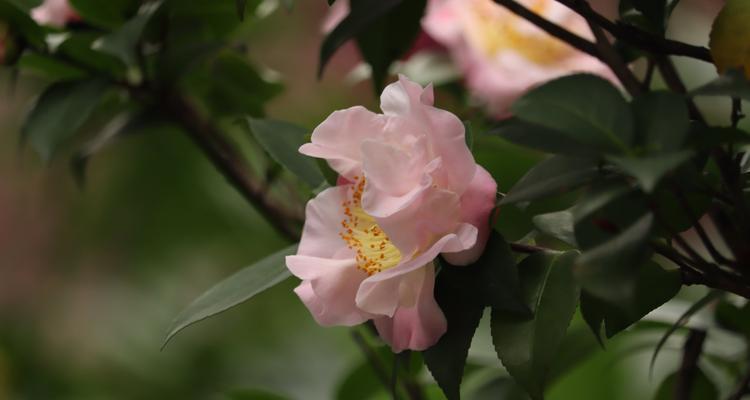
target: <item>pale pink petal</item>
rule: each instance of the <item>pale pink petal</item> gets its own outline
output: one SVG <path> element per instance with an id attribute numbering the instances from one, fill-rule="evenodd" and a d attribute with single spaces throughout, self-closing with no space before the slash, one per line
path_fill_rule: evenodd
<path id="1" fill-rule="evenodd" d="M 379 190 L 394 196 L 404 195 L 417 186 L 423 175 L 424 166 L 428 163 L 425 159 L 426 154 L 422 151 L 417 154 L 388 143 L 368 139 L 362 142 L 361 148 L 363 157 L 363 168 L 366 172 L 367 183 L 376 186 Z"/>
<path id="2" fill-rule="evenodd" d="M 431 186 L 421 192 L 409 206 L 398 212 L 383 218 L 376 218 L 380 226 L 396 247 L 404 254 L 413 254 L 429 247 L 438 239 L 450 233 L 457 233 L 461 223 L 460 206 L 460 199 L 456 193 Z M 461 247 L 462 251 L 469 247 Z"/>
<path id="3" fill-rule="evenodd" d="M 444 315 L 434 298 L 434 289 L 435 273 L 433 265 L 429 265 L 411 274 L 419 274 L 421 281 L 417 287 L 418 289 L 416 304 L 410 307 L 399 307 L 392 318 L 386 317 L 375 318 L 374 322 L 379 334 L 391 347 L 393 351 L 397 353 L 407 349 L 421 351 L 433 346 L 447 330 L 447 323 Z"/>
<path id="4" fill-rule="evenodd" d="M 470 224 L 478 229 L 478 235 L 475 245 L 469 249 L 464 251 L 453 253 L 444 252 L 443 255 L 448 262 L 454 265 L 467 265 L 477 260 L 484 250 L 489 234 L 491 228 L 490 223 L 490 215 L 496 204 L 497 184 L 488 172 L 478 165 L 477 172 L 467 190 L 462 196 L 460 200 L 461 204 L 461 221 Z"/>
<path id="5" fill-rule="evenodd" d="M 373 316 L 358 309 L 351 299 L 342 299 L 338 300 L 319 296 L 318 294 L 320 289 L 316 289 L 311 281 L 303 281 L 295 290 L 295 292 L 311 313 L 318 324 L 325 326 L 341 325 L 348 326 L 352 326 L 360 324 L 372 318 Z M 351 288 L 356 286 L 356 282 L 352 282 L 351 286 L 340 286 L 338 291 L 326 293 L 326 295 L 331 295 L 352 296 Z"/>
<path id="6" fill-rule="evenodd" d="M 387 117 L 374 113 L 360 106 L 356 106 L 343 110 L 335 111 L 312 132 L 311 142 L 300 147 L 299 151 L 306 155 L 326 159 L 331 167 L 339 174 L 351 180 L 356 176 L 361 174 L 361 165 L 362 159 L 360 146 L 363 140 L 381 135 L 387 122 Z"/>
<path id="7" fill-rule="evenodd" d="M 422 174 L 418 182 L 415 182 L 410 191 L 400 195 L 392 195 L 390 191 L 386 191 L 374 186 L 369 180 L 366 184 L 362 200 L 363 209 L 370 215 L 377 218 L 387 218 L 405 209 L 410 206 L 416 201 L 422 199 L 424 192 L 430 188 L 433 184 L 432 173 L 440 167 L 442 163 L 441 158 L 436 158 L 426 165 L 420 172 Z"/>
<path id="8" fill-rule="evenodd" d="M 306 204 L 306 218 L 300 243 L 298 249 L 298 255 L 312 256 L 326 258 L 334 258 L 338 257 L 342 248 L 346 248 L 346 244 L 339 236 L 341 222 L 345 217 L 342 202 L 347 198 L 350 185 L 345 185 L 328 188 Z"/>
<path id="9" fill-rule="evenodd" d="M 63 27 L 67 22 L 77 20 L 80 18 L 73 8 L 69 4 L 68 0 L 45 0 L 43 4 L 31 10 L 31 16 L 38 24 L 59 27 Z"/>

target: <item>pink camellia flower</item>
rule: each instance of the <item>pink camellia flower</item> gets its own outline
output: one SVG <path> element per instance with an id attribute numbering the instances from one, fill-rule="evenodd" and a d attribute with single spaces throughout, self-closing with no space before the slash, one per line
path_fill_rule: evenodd
<path id="1" fill-rule="evenodd" d="M 67 0 L 46 0 L 40 5 L 32 10 L 32 17 L 38 24 L 59 27 L 63 27 L 69 22 L 80 20 L 80 17 L 77 12 L 73 9 Z"/>
<path id="2" fill-rule="evenodd" d="M 433 295 L 435 272 L 434 259 L 440 254 L 453 265 L 465 265 L 475 261 L 483 251 L 489 232 L 489 215 L 495 204 L 496 184 L 488 172 L 476 164 L 465 142 L 464 125 L 452 113 L 433 107 L 433 87 L 424 88 L 402 76 L 399 81 L 388 86 L 380 97 L 383 114 L 377 114 L 359 106 L 335 112 L 314 130 L 311 142 L 300 147 L 302 154 L 325 159 L 340 176 L 339 185 L 325 190 L 307 204 L 306 221 L 297 254 L 286 259 L 289 270 L 303 281 L 295 290 L 320 325 L 357 325 L 372 318 L 380 335 L 397 353 L 405 349 L 423 350 L 435 344 L 446 330 L 446 320 Z"/>
<path id="3" fill-rule="evenodd" d="M 476 97 L 487 104 L 490 112 L 498 117 L 506 116 L 513 101 L 534 85 L 574 72 L 587 72 L 601 75 L 609 79 L 615 79 L 608 67 L 595 58 L 573 48 L 490 0 L 429 0 L 427 12 L 421 23 L 426 32 L 439 42 L 449 48 L 455 62 L 464 74 L 467 86 Z M 576 13 L 554 0 L 517 0 L 523 5 L 551 21 L 587 39 L 594 39 L 586 21 Z M 610 8 L 608 3 L 616 4 L 609 0 L 599 0 L 592 5 Z"/>

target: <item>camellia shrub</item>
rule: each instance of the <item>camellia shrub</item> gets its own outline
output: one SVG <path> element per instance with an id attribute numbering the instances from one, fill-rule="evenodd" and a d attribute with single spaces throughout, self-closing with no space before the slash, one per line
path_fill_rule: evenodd
<path id="1" fill-rule="evenodd" d="M 647 322 L 659 338 L 648 345 L 654 361 L 673 333 L 684 333 L 680 363 L 658 389 L 657 399 L 740 399 L 750 394 L 750 303 L 750 134 L 741 127 L 743 101 L 750 101 L 750 4 L 747 0 L 703 1 L 718 10 L 706 47 L 670 39 L 672 13 L 686 2 L 675 0 L 329 0 L 330 14 L 319 22 L 325 37 L 320 44 L 318 76 L 346 42 L 356 44 L 365 75 L 381 102 L 378 113 L 359 105 L 334 111 L 313 129 L 266 117 L 263 106 L 284 89 L 280 83 L 248 60 L 235 32 L 269 6 L 268 1 L 196 0 L 0 0 L 0 59 L 5 68 L 41 77 L 46 84 L 24 121 L 21 140 L 47 162 L 72 148 L 71 165 L 74 176 L 83 183 L 88 159 L 123 136 L 167 126 L 183 131 L 235 189 L 289 242 L 289 246 L 219 282 L 176 317 L 164 344 L 184 328 L 228 309 L 287 279 L 300 280 L 294 292 L 320 326 L 347 326 L 382 383 L 382 388 L 358 387 L 347 398 L 371 398 L 378 393 L 400 399 L 467 398 L 540 399 L 559 375 L 574 370 L 589 351 L 570 344 L 581 334 L 568 329 L 576 318 L 585 322 L 587 336 L 602 344 L 624 331 L 638 329 L 649 314 L 674 298 L 683 286 L 705 286 L 706 293 L 672 321 Z M 483 145 L 489 136 L 529 149 L 535 160 L 518 180 L 503 173 L 505 155 Z M 498 360 L 493 366 L 467 365 L 467 353 L 484 314 Z M 261 171 L 225 131 L 226 123 L 240 121 L 269 170 Z M 676 57 L 712 66 L 716 75 L 694 88 L 686 87 Z M 713 354 L 708 345 L 716 331 L 740 338 L 743 347 L 729 353 Z M 462 386 L 462 379 L 480 369 L 499 372 L 473 393 Z M 706 118 L 705 103 L 724 106 L 721 117 Z M 693 324 L 690 318 L 698 312 L 710 314 L 712 324 Z M 280 180 L 299 189 L 296 197 L 277 188 Z M 84 126 L 98 134 L 83 138 Z M 295 0 L 285 0 L 280 6 L 293 8 Z"/>

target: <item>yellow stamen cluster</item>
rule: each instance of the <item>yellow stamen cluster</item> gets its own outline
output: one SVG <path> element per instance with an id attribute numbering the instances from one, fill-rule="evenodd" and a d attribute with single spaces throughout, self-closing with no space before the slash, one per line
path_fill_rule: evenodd
<path id="1" fill-rule="evenodd" d="M 572 48 L 558 39 L 544 33 L 525 31 L 523 24 L 528 24 L 525 20 L 505 10 L 490 0 L 475 3 L 473 8 L 475 24 L 469 28 L 469 34 L 473 41 L 489 56 L 494 56 L 500 52 L 509 49 L 520 54 L 526 59 L 539 64 L 549 64 L 557 62 L 563 57 L 572 52 Z M 550 0 L 534 0 L 531 4 L 527 4 L 528 8 L 543 16 Z"/>
<path id="2" fill-rule="evenodd" d="M 341 230 L 339 235 L 346 244 L 348 248 L 354 250 L 356 254 L 357 268 L 371 275 L 397 265 L 400 261 L 401 255 L 398 249 L 393 245 L 388 237 L 382 230 L 372 216 L 368 215 L 362 208 L 361 203 L 366 180 L 362 177 L 354 176 L 355 182 L 350 188 L 347 198 L 341 203 L 345 217 L 341 222 Z"/>

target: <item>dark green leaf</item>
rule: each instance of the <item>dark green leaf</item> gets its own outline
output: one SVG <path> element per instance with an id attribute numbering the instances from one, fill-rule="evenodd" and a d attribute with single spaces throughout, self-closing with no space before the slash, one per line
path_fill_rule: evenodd
<path id="1" fill-rule="evenodd" d="M 218 283 L 200 296 L 184 309 L 173 321 L 162 347 L 166 346 L 177 333 L 189 326 L 225 311 L 246 301 L 269 288 L 285 280 L 291 276 L 285 265 L 284 257 L 296 253 L 297 244 L 295 244 L 270 255 L 256 263 L 239 271 Z"/>
<path id="2" fill-rule="evenodd" d="M 680 149 L 690 129 L 688 109 L 684 97 L 670 92 L 658 91 L 649 93 L 635 98 L 631 104 L 634 116 L 638 143 L 644 146 L 647 152 L 668 152 L 675 151 Z"/>
<path id="3" fill-rule="evenodd" d="M 20 9 L 15 5 L 7 1 L 3 0 L 0 3 L 0 20 L 10 25 L 14 30 L 19 32 L 25 39 L 35 47 L 42 50 L 46 47 L 45 40 L 45 33 L 30 17 L 27 13 Z"/>
<path id="4" fill-rule="evenodd" d="M 600 331 L 600 323 L 604 322 L 606 335 L 609 339 L 634 323 L 639 321 L 650 312 L 673 298 L 681 287 L 681 277 L 679 271 L 675 270 L 668 271 L 652 261 L 639 268 L 634 291 L 632 297 L 616 303 L 600 300 L 584 291 L 581 297 L 581 309 L 585 319 L 598 338 Z"/>
<path id="5" fill-rule="evenodd" d="M 51 80 L 56 81 L 79 80 L 85 78 L 87 75 L 86 71 L 62 61 L 57 58 L 33 52 L 25 52 L 18 61 L 18 66 L 25 71 L 33 71 L 41 73 Z"/>
<path id="6" fill-rule="evenodd" d="M 119 78 L 125 76 L 125 64 L 118 58 L 110 54 L 94 49 L 94 44 L 98 36 L 89 32 L 78 32 L 70 34 L 57 50 L 59 57 L 69 61 L 77 67 L 87 70 L 90 73 L 103 73 L 107 75 Z"/>
<path id="7" fill-rule="evenodd" d="M 326 183 L 330 186 L 335 186 L 339 183 L 337 181 L 339 176 L 330 166 L 325 159 L 315 158 L 316 164 L 321 172 L 325 178 Z"/>
<path id="8" fill-rule="evenodd" d="M 498 309 L 493 309 L 491 325 L 493 342 L 499 358 L 513 378 L 535 399 L 543 398 L 544 389 L 550 378 L 551 369 L 578 303 L 579 290 L 572 273 L 572 266 L 577 255 L 574 251 L 561 254 L 555 255 L 539 253 L 531 255 L 521 262 L 519 268 L 523 293 L 528 306 L 534 311 L 534 317 L 529 319 Z"/>
<path id="9" fill-rule="evenodd" d="M 277 162 L 287 168 L 312 188 L 317 188 L 325 179 L 313 158 L 302 155 L 298 150 L 301 145 L 305 143 L 308 131 L 301 127 L 282 121 L 255 119 L 247 118 L 248 124 L 255 138 L 271 156 Z"/>
<path id="10" fill-rule="evenodd" d="M 594 179 L 598 174 L 598 165 L 591 160 L 572 158 L 561 156 L 553 156 L 544 160 L 528 171 L 503 199 L 501 203 L 506 204 L 532 200 L 553 194 L 572 190 Z"/>
<path id="11" fill-rule="evenodd" d="M 726 96 L 734 98 L 740 98 L 744 100 L 750 101 L 750 81 L 748 81 L 742 72 L 735 70 L 728 70 L 725 74 L 710 82 L 692 91 L 690 95 L 697 96 Z"/>
<path id="12" fill-rule="evenodd" d="M 191 74 L 190 86 L 197 89 L 201 85 L 208 85 L 205 89 L 205 97 L 215 114 L 233 116 L 237 115 L 258 117 L 264 115 L 265 104 L 283 90 L 281 85 L 264 79 L 256 67 L 250 64 L 246 58 L 235 53 L 225 52 L 217 56 L 207 70 Z"/>
<path id="13" fill-rule="evenodd" d="M 446 317 L 448 324 L 448 331 L 434 346 L 423 352 L 425 363 L 449 400 L 459 398 L 459 389 L 470 344 L 485 307 L 492 306 L 511 314 L 528 316 L 529 311 L 521 296 L 517 267 L 511 251 L 502 236 L 493 232 L 488 242 L 485 252 L 476 263 L 468 266 L 453 266 L 445 264 L 437 276 L 435 293 L 436 299 Z"/>
<path id="14" fill-rule="evenodd" d="M 607 159 L 621 169 L 627 174 L 635 177 L 643 190 L 647 193 L 651 193 L 663 177 L 676 169 L 681 165 L 690 160 L 693 155 L 692 151 L 686 150 L 677 152 L 636 158 L 634 157 L 626 157 L 608 156 Z"/>
<path id="15" fill-rule="evenodd" d="M 137 48 L 144 30 L 154 14 L 161 5 L 161 1 L 145 4 L 138 14 L 108 35 L 102 37 L 93 43 L 93 47 L 99 51 L 113 55 L 119 58 L 128 66 L 135 66 L 137 63 Z"/>
<path id="16" fill-rule="evenodd" d="M 53 84 L 42 94 L 27 117 L 22 130 L 23 140 L 29 142 L 45 161 L 49 161 L 56 150 L 59 146 L 76 134 L 89 117 L 108 88 L 104 82 L 97 80 L 65 82 Z"/>
<path id="17" fill-rule="evenodd" d="M 520 119 L 562 132 L 570 138 L 582 144 L 602 151 L 618 153 L 629 153 L 634 133 L 633 120 L 629 106 L 618 90 L 607 81 L 594 75 L 580 74 L 563 77 L 549 82 L 528 92 L 513 104 L 512 111 Z"/>
<path id="18" fill-rule="evenodd" d="M 533 223 L 538 230 L 573 246 L 577 246 L 575 238 L 574 225 L 574 217 L 571 211 L 567 210 L 537 215 L 533 217 Z"/>
<path id="19" fill-rule="evenodd" d="M 355 0 L 351 6 L 351 11 L 343 21 L 329 34 L 326 37 L 321 45 L 318 75 L 321 76 L 326 65 L 335 52 L 346 42 L 356 37 L 372 25 L 379 19 L 401 4 L 404 0 Z"/>
<path id="20" fill-rule="evenodd" d="M 653 223 L 653 217 L 650 213 L 643 216 L 629 227 L 610 240 L 594 248 L 583 253 L 576 262 L 575 274 L 577 279 L 589 293 L 604 300 L 619 304 L 625 302 L 634 297 L 639 269 L 650 257 L 651 251 L 647 244 Z"/>
<path id="21" fill-rule="evenodd" d="M 686 310 L 674 324 L 666 331 L 657 344 L 651 357 L 649 370 L 652 371 L 656 360 L 660 351 L 671 335 L 679 329 L 687 324 L 691 317 L 706 306 L 723 297 L 724 293 L 717 290 L 712 290 Z"/>
<path id="22" fill-rule="evenodd" d="M 136 0 L 108 0 L 105 2 L 98 0 L 70 0 L 71 4 L 84 21 L 102 28 L 110 29 L 114 29 L 123 24 L 127 19 L 131 15 L 137 10 L 140 2 Z"/>
<path id="23" fill-rule="evenodd" d="M 686 391 L 690 395 L 684 400 L 715 400 L 719 399 L 719 392 L 715 386 L 700 368 L 695 368 L 692 372 L 691 387 Z M 653 400 L 672 400 L 676 398 L 675 393 L 679 379 L 679 372 L 675 372 L 665 379 L 660 386 Z"/>
<path id="24" fill-rule="evenodd" d="M 377 96 L 381 92 L 391 64 L 398 59 L 409 50 L 421 29 L 420 21 L 426 6 L 426 0 L 407 0 L 401 2 L 370 24 L 366 28 L 356 35 L 356 41 L 363 58 L 371 67 L 375 91 Z M 378 4 L 388 0 L 351 0 L 351 14 L 368 13 Z"/>
<path id="25" fill-rule="evenodd" d="M 525 121 L 515 118 L 511 118 L 503 122 L 492 130 L 489 134 L 495 134 L 510 142 L 523 146 L 550 153 L 569 155 L 577 155 L 588 156 L 596 154 L 595 150 L 582 145 L 568 135 L 557 130 L 541 125 Z"/>
<path id="26" fill-rule="evenodd" d="M 743 306 L 738 306 L 728 301 L 724 300 L 717 305 L 715 315 L 716 321 L 724 328 L 738 333 L 746 337 L 750 338 L 750 303 L 747 303 Z"/>
<path id="27" fill-rule="evenodd" d="M 582 250 L 586 250 L 596 247 L 613 238 L 649 210 L 646 197 L 640 192 L 633 190 L 625 184 L 616 182 L 592 186 L 586 191 L 571 210 L 574 217 L 576 242 Z"/>

